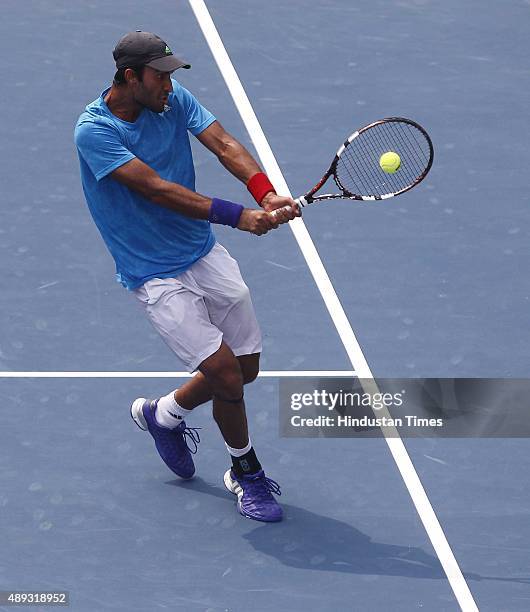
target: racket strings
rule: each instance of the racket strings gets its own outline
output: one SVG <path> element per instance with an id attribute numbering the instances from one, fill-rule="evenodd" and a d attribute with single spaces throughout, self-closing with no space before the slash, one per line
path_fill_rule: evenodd
<path id="1" fill-rule="evenodd" d="M 339 159 L 337 165 L 336 175 L 340 182 L 342 187 L 354 194 L 371 195 L 374 191 L 374 185 L 377 185 L 379 179 L 373 166 L 368 161 L 369 157 L 364 150 L 361 155 L 347 147 Z M 345 172 L 349 180 L 344 180 Z"/>
<path id="2" fill-rule="evenodd" d="M 404 140 L 396 130 L 392 130 L 393 134 L 389 132 L 387 124 L 380 124 L 363 132 L 346 150 L 348 151 L 344 161 L 353 165 L 358 177 L 363 179 L 360 184 L 366 195 L 380 196 L 389 193 L 394 193 L 411 184 L 415 178 L 414 173 L 417 169 L 417 159 L 413 151 L 408 151 L 409 147 L 404 145 Z M 400 170 L 396 174 L 386 173 L 382 171 L 379 165 L 379 156 L 388 151 L 394 151 L 400 154 L 401 162 Z M 404 149 L 408 152 L 408 156 L 403 154 Z M 352 178 L 352 173 L 348 171 L 348 176 Z M 354 188 L 353 193 L 357 193 Z"/>
<path id="3" fill-rule="evenodd" d="M 370 166 L 359 161 L 351 152 L 348 146 L 339 158 L 337 165 L 336 172 L 342 187 L 348 191 L 355 194 L 367 194 L 371 192 L 374 179 L 373 173 L 370 173 Z M 344 174 L 347 174 L 347 179 L 344 178 Z"/>
<path id="4" fill-rule="evenodd" d="M 382 136 L 382 131 L 375 131 L 371 136 L 376 141 L 383 153 L 392 150 L 397 153 L 397 149 L 404 150 L 404 141 L 401 134 L 397 131 L 396 131 L 394 140 L 400 145 L 393 144 L 394 149 L 390 149 L 388 148 L 391 135 L 387 133 L 386 138 Z M 404 164 L 403 159 L 400 154 L 401 164 L 399 171 L 403 173 L 401 177 L 403 179 L 409 184 L 414 181 L 414 179 L 418 170 L 417 165 L 417 159 L 414 151 L 412 151 L 411 158 L 412 163 Z M 400 184 L 395 174 L 384 173 L 384 175 L 389 184 L 393 186 L 393 191 L 396 191 L 400 189 Z M 377 166 L 380 172 L 379 159 L 377 159 Z M 383 124 L 382 129 L 387 128 L 386 124 Z"/>
<path id="5" fill-rule="evenodd" d="M 418 142 L 413 133 L 410 125 L 404 123 L 404 128 L 402 131 L 398 130 L 396 132 L 397 139 L 403 147 L 409 147 L 409 150 L 412 154 L 412 160 L 416 162 L 416 174 L 421 173 L 423 169 L 428 161 L 428 156 L 423 162 L 420 153 L 420 147 Z"/>
<path id="6" fill-rule="evenodd" d="M 352 194 L 380 197 L 389 194 L 396 194 L 411 186 L 421 179 L 429 166 L 431 155 L 430 143 L 421 130 L 406 122 L 395 120 L 376 124 L 363 131 L 344 149 L 336 163 L 335 178 L 339 186 Z M 402 161 L 398 171 L 394 173 L 386 173 L 380 168 L 379 161 L 382 154 L 391 151 L 397 153 Z"/>

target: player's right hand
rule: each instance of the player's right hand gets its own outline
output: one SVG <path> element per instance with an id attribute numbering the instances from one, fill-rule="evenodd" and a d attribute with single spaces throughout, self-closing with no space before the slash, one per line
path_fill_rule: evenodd
<path id="1" fill-rule="evenodd" d="M 278 227 L 278 224 L 270 214 L 262 210 L 249 209 L 245 208 L 241 214 L 237 228 L 243 231 L 247 231 L 256 235 L 261 235 L 265 234 L 270 230 Z"/>

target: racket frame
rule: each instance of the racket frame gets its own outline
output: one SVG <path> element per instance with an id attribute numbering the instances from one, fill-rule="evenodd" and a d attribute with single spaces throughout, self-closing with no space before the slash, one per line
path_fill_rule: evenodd
<path id="1" fill-rule="evenodd" d="M 298 197 L 295 201 L 302 207 L 313 202 L 331 199 L 343 198 L 364 201 L 371 201 L 382 200 L 397 196 L 411 189 L 423 180 L 428 173 L 432 165 L 434 158 L 434 150 L 431 138 L 423 127 L 414 121 L 403 117 L 387 117 L 373 122 L 356 131 L 349 136 L 339 148 L 329 168 L 322 178 L 315 186 L 302 196 Z M 341 155 L 352 142 L 364 132 L 378 125 L 391 122 L 400 122 L 409 124 L 420 131 L 427 141 L 429 148 L 429 161 L 424 171 L 409 185 L 395 192 L 379 195 L 363 195 L 355 194 L 347 190 L 340 182 L 336 174 L 337 165 Z M 326 182 L 332 176 L 341 193 L 331 194 L 321 194 L 315 197 L 315 194 Z"/>

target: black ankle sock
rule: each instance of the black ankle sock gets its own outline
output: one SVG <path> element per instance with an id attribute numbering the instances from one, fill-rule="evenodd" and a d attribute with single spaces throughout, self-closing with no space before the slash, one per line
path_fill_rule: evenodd
<path id="1" fill-rule="evenodd" d="M 262 469 L 260 462 L 257 458 L 253 448 L 252 448 L 246 453 L 240 457 L 235 457 L 231 455 L 234 473 L 239 476 L 247 474 L 254 474 Z"/>

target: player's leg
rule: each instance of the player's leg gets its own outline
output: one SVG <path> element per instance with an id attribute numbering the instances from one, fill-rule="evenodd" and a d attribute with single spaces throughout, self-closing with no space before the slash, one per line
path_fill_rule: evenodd
<path id="1" fill-rule="evenodd" d="M 204 300 L 203 293 L 197 285 L 191 273 L 185 273 L 177 278 L 153 279 L 144 284 L 135 294 L 155 328 L 170 347 L 187 366 L 190 371 L 195 371 L 204 360 L 216 354 L 222 344 L 222 332 L 212 324 Z M 195 473 L 191 453 L 195 452 L 199 438 L 196 430 L 186 426 L 186 419 L 194 407 L 212 398 L 212 385 L 200 371 L 195 378 L 184 386 L 182 405 L 176 401 L 176 395 L 180 400 L 180 394 L 172 392 L 156 400 L 137 398 L 131 407 L 131 415 L 139 427 L 150 432 L 154 439 L 159 454 L 171 470 L 183 478 L 190 478 Z M 248 382 L 256 378 L 259 368 L 259 353 L 239 356 L 232 368 Z M 224 346 L 222 351 L 210 361 L 214 364 L 226 361 L 221 359 L 228 350 L 230 359 L 234 360 L 233 353 Z"/>
<path id="2" fill-rule="evenodd" d="M 155 278 L 146 282 L 135 294 L 153 325 L 168 345 L 186 365 L 189 371 L 195 371 L 200 363 L 218 350 L 222 342 L 222 332 L 212 324 L 204 302 L 203 295 L 190 274 L 185 273 L 176 278 L 161 279 Z M 156 400 L 137 398 L 131 406 L 131 415 L 138 426 L 152 435 L 157 449 L 162 459 L 171 470 L 182 478 L 190 478 L 195 472 L 192 456 L 200 440 L 196 429 L 187 426 L 184 418 L 192 412 L 178 405 L 174 400 L 174 392 Z M 172 403 L 169 410 L 164 409 L 160 410 L 159 404 Z"/>
<path id="3" fill-rule="evenodd" d="M 212 399 L 212 391 L 211 387 L 203 373 L 199 371 L 192 379 L 184 384 L 173 392 L 174 400 L 185 409 L 190 410 Z M 243 378 L 243 384 L 247 384 L 255 380 L 259 372 L 259 365 L 260 353 L 253 353 L 255 354 L 237 356 Z"/>
<path id="4" fill-rule="evenodd" d="M 266 477 L 255 455 L 248 433 L 242 389 L 244 380 L 253 380 L 258 373 L 261 348 L 261 336 L 248 290 L 241 277 L 237 264 L 221 245 L 216 245 L 209 254 L 200 260 L 187 272 L 174 279 L 153 279 L 135 292 L 154 326 L 166 342 L 191 371 L 200 370 L 204 380 L 198 375 L 197 382 L 190 381 L 195 395 L 188 398 L 190 408 L 214 395 L 214 411 L 216 420 L 227 438 L 227 448 L 232 458 L 233 467 L 225 475 L 225 486 L 238 497 L 238 508 L 241 513 L 257 520 L 272 521 L 282 520 L 281 509 L 272 496 L 272 492 L 280 494 L 278 485 Z M 171 418 L 180 423 L 174 430 L 157 424 L 157 401 L 148 401 L 140 398 L 133 403 L 132 413 L 138 425 L 152 434 L 161 457 L 174 472 L 184 477 L 192 476 L 194 469 L 186 439 L 196 446 L 196 432 L 186 427 L 182 415 L 187 416 L 190 411 L 177 403 L 174 391 L 165 397 L 174 403 Z M 193 468 L 184 474 L 174 467 L 175 453 L 178 460 L 185 458 Z M 174 441 L 168 439 L 173 433 L 177 434 Z M 157 440 L 162 439 L 164 443 L 159 445 Z"/>
<path id="5" fill-rule="evenodd" d="M 256 520 L 271 522 L 280 521 L 283 512 L 271 493 L 280 494 L 279 486 L 266 476 L 256 455 L 249 436 L 243 391 L 243 377 L 240 363 L 228 346 L 223 342 L 219 350 L 200 365 L 200 370 L 209 384 L 213 395 L 213 416 L 221 432 L 232 461 L 232 467 L 225 473 L 224 482 L 228 489 L 238 497 L 238 510 L 243 515 Z M 256 363 L 256 359 L 248 359 L 247 363 Z"/>
<path id="6" fill-rule="evenodd" d="M 248 430 L 243 393 L 244 379 L 240 363 L 226 343 L 224 341 L 218 351 L 201 363 L 199 367 L 200 371 L 204 376 L 212 392 L 213 406 L 213 415 L 227 445 L 240 449 L 245 447 L 249 444 Z"/>
<path id="7" fill-rule="evenodd" d="M 203 373 L 199 371 L 192 379 L 176 389 L 158 399 L 156 410 L 156 418 L 159 425 L 172 428 L 178 425 L 178 421 L 189 417 L 194 408 L 212 400 L 212 388 Z M 247 384 L 255 380 L 259 372 L 259 353 L 248 355 L 242 355 L 237 357 L 243 377 L 243 384 Z"/>
<path id="8" fill-rule="evenodd" d="M 238 497 L 238 509 L 244 515 L 257 520 L 270 521 L 280 521 L 283 513 L 271 493 L 281 494 L 278 485 L 266 477 L 254 450 L 248 431 L 242 383 L 235 384 L 233 376 L 235 369 L 233 360 L 223 360 L 219 371 L 213 371 L 202 364 L 200 369 L 213 387 L 213 409 L 214 417 L 224 437 L 232 462 L 232 468 L 226 472 L 224 480 L 228 489 Z M 202 259 L 194 272 L 198 283 L 205 292 L 205 301 L 211 320 L 223 333 L 223 340 L 236 356 L 245 356 L 239 362 L 242 371 L 246 369 L 248 378 L 255 379 L 259 370 L 259 354 L 261 350 L 261 335 L 248 289 L 241 276 L 238 264 L 221 245 L 217 244 L 209 255 Z M 230 381 L 230 389 L 222 387 L 225 380 Z M 221 359 L 225 354 L 219 353 Z"/>

